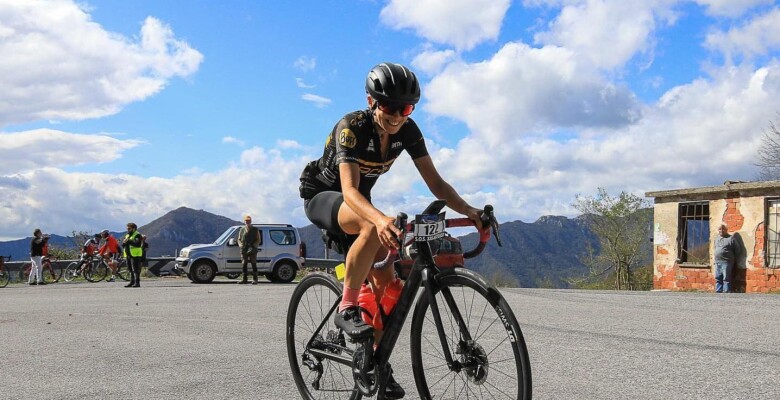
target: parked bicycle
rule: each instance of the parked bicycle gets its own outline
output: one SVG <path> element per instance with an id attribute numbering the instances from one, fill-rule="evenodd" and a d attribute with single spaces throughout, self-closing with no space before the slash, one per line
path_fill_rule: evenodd
<path id="1" fill-rule="evenodd" d="M 108 261 L 104 258 L 90 253 L 82 252 L 81 257 L 78 261 L 74 261 L 66 267 L 62 274 L 62 278 L 67 282 L 73 281 L 79 277 L 83 277 L 90 282 L 100 282 L 108 276 L 110 276 L 111 267 L 108 265 Z M 126 281 L 130 281 L 130 271 L 124 258 L 113 261 L 117 263 L 115 275 L 121 279 Z"/>
<path id="2" fill-rule="evenodd" d="M 6 257 L 0 255 L 0 288 L 6 287 L 8 285 L 10 278 L 10 274 L 6 271 L 5 270 L 5 262 L 6 260 L 10 261 L 11 259 L 11 255 L 10 255 Z"/>
<path id="3" fill-rule="evenodd" d="M 499 291 L 475 272 L 462 268 L 438 269 L 428 242 L 443 236 L 446 227 L 475 226 L 468 218 L 444 219 L 444 200 L 433 203 L 411 223 L 407 224 L 405 214 L 399 214 L 396 223 L 400 230 L 414 232 L 412 246 L 401 246 L 402 257 L 409 257 L 416 252 L 416 259 L 394 308 L 384 320 L 384 333 L 375 348 L 372 336 L 356 341 L 336 327 L 332 320 L 341 299 L 342 286 L 334 276 L 321 272 L 309 274 L 301 280 L 292 294 L 287 313 L 287 346 L 289 362 L 296 385 L 303 399 L 338 398 L 355 400 L 377 394 L 382 399 L 391 369 L 388 362 L 416 296 L 411 328 L 411 365 L 419 397 L 423 399 L 489 398 L 532 399 L 531 367 L 525 342 L 519 325 L 510 307 Z M 475 249 L 463 255 L 471 259 L 483 251 L 492 231 L 500 247 L 500 236 L 491 206 L 485 206 L 479 243 Z M 377 267 L 396 260 L 392 258 L 378 263 Z"/>
<path id="4" fill-rule="evenodd" d="M 62 268 L 59 269 L 52 265 L 50 256 L 43 256 L 41 260 L 42 266 L 42 280 L 46 283 L 53 283 L 58 282 L 62 275 Z M 32 267 L 32 262 L 23 264 L 23 265 L 19 272 L 19 280 L 22 282 L 26 282 L 29 278 Z"/>

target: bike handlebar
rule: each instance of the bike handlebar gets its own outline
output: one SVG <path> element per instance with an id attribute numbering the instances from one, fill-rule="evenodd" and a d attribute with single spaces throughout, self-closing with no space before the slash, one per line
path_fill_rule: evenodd
<path id="1" fill-rule="evenodd" d="M 480 235 L 477 246 L 473 249 L 463 253 L 465 259 L 473 258 L 480 254 L 484 250 L 492 232 L 496 239 L 498 246 L 503 246 L 500 237 L 498 222 L 495 217 L 492 205 L 485 205 L 481 218 L 482 228 L 478 230 Z M 414 222 L 407 223 L 408 216 L 404 213 L 398 213 L 395 224 L 402 232 L 402 236 L 398 238 L 400 249 L 414 241 L 413 239 L 406 243 L 403 243 L 403 238 L 407 232 L 412 232 L 414 228 Z M 476 226 L 475 222 L 468 218 L 463 217 L 459 218 L 445 219 L 445 228 L 454 227 L 467 227 Z M 374 264 L 374 269 L 381 269 L 393 263 L 399 258 L 397 249 L 391 249 L 385 259 Z M 435 209 L 433 202 L 426 210 Z M 443 208 L 443 204 L 439 203 L 439 210 Z"/>

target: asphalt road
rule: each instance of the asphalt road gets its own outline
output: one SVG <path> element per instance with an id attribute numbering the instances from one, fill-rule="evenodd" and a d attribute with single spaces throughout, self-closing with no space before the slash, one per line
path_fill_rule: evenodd
<path id="1" fill-rule="evenodd" d="M 19 284 L 0 289 L 0 399 L 299 399 L 288 370 L 284 329 L 287 302 L 294 286 L 266 283 L 255 286 L 219 283 L 198 286 L 180 278 L 143 281 L 140 289 L 121 288 L 121 283 L 61 283 L 37 288 Z M 626 293 L 528 289 L 503 289 L 521 324 L 532 360 L 535 399 L 780 399 L 780 295 L 715 294 L 654 292 Z M 408 334 L 403 334 L 392 360 L 397 378 L 407 389 L 409 399 L 417 398 L 409 365 Z"/>

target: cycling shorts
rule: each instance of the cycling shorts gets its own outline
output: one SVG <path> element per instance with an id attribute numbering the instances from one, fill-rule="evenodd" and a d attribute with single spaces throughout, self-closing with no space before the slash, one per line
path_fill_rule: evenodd
<path id="1" fill-rule="evenodd" d="M 342 192 L 332 191 L 324 191 L 317 194 L 311 199 L 304 200 L 304 205 L 305 213 L 312 223 L 321 229 L 325 230 L 328 233 L 323 238 L 326 242 L 326 247 L 329 247 L 340 254 L 346 254 L 346 250 L 351 246 L 358 236 L 344 233 L 338 222 L 338 216 L 339 210 L 344 201 Z"/>
<path id="2" fill-rule="evenodd" d="M 304 207 L 306 215 L 313 224 L 320 228 L 332 233 L 341 234 L 345 234 L 340 227 L 338 221 L 338 216 L 339 210 L 344 200 L 342 192 L 332 191 L 324 191 L 317 194 L 310 199 L 304 200 Z"/>

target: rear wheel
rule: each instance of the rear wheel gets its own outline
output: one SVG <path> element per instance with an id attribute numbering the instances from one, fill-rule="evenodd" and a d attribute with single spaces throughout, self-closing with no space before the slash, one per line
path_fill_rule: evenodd
<path id="1" fill-rule="evenodd" d="M 4 270 L 1 271 L 0 272 L 0 288 L 5 287 L 9 284 L 10 277 L 8 272 Z"/>
<path id="2" fill-rule="evenodd" d="M 108 271 L 108 267 L 103 262 L 89 263 L 84 271 L 84 277 L 90 282 L 98 282 L 103 280 L 106 276 Z"/>
<path id="3" fill-rule="evenodd" d="M 297 273 L 297 269 L 295 265 L 288 261 L 282 261 L 277 264 L 271 274 L 273 282 L 284 283 L 288 283 L 293 281 Z"/>
<path id="4" fill-rule="evenodd" d="M 509 306 L 498 291 L 473 272 L 461 269 L 454 269 L 437 274 L 435 293 L 436 306 L 441 317 L 445 343 L 453 359 L 453 365 L 448 366 L 431 308 L 427 290 L 422 293 L 415 308 L 411 328 L 412 369 L 420 398 L 472 399 L 501 398 L 524 400 L 531 399 L 531 370 L 527 350 L 520 327 Z"/>
<path id="5" fill-rule="evenodd" d="M 229 279 L 236 279 L 243 274 L 239 273 L 228 273 L 224 275 L 226 276 L 225 277 Z"/>
<path id="6" fill-rule="evenodd" d="M 23 283 L 28 282 L 30 273 L 31 273 L 32 264 L 30 263 L 24 263 L 18 273 L 19 281 Z"/>
<path id="7" fill-rule="evenodd" d="M 58 272 L 54 267 L 48 260 L 43 263 L 42 275 L 43 280 L 47 283 L 56 283 L 60 279 L 61 275 L 61 271 Z"/>
<path id="8" fill-rule="evenodd" d="M 356 390 L 351 367 L 352 355 L 356 346 L 346 341 L 344 333 L 333 324 L 332 316 L 341 294 L 341 286 L 333 276 L 321 273 L 312 273 L 300 281 L 292 294 L 287 313 L 287 349 L 290 366 L 295 383 L 302 398 L 309 400 L 325 398 L 330 399 L 359 399 L 363 396 Z"/>

